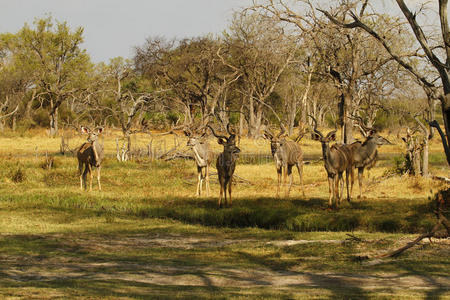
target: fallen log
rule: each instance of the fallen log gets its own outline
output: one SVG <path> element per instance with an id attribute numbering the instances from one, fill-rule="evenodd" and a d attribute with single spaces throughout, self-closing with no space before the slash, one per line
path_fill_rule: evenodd
<path id="1" fill-rule="evenodd" d="M 450 190 L 444 190 L 437 193 L 434 199 L 436 206 L 435 214 L 437 219 L 437 222 L 431 231 L 421 235 L 414 240 L 408 243 L 404 246 L 392 251 L 379 255 L 370 257 L 368 256 L 357 256 L 356 259 L 361 260 L 377 259 L 391 257 L 396 257 L 402 253 L 406 250 L 411 248 L 421 242 L 424 238 L 429 238 L 431 243 L 431 238 L 437 238 L 441 239 L 450 237 L 450 223 L 447 219 L 442 213 L 444 208 L 445 208 L 447 196 L 450 194 Z M 445 231 L 439 231 L 439 229 L 445 229 Z"/>

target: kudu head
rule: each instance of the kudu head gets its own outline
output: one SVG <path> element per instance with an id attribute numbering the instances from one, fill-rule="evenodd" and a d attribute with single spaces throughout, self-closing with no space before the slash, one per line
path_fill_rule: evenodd
<path id="1" fill-rule="evenodd" d="M 356 121 L 361 133 L 366 139 L 365 143 L 369 142 L 373 143 L 377 145 L 392 145 L 392 143 L 388 140 L 380 135 L 379 135 L 378 131 L 374 128 L 366 126 L 363 121 L 361 117 L 357 116 L 353 116 L 348 118 Z"/>
<path id="2" fill-rule="evenodd" d="M 184 130 L 184 134 L 188 137 L 187 146 L 191 148 L 201 144 L 204 144 L 207 131 L 205 126 L 203 126 L 193 131 L 189 128 L 185 128 Z"/>
<path id="3" fill-rule="evenodd" d="M 335 141 L 336 139 L 336 134 L 337 130 L 334 130 L 330 132 L 324 137 L 324 136 L 317 128 L 317 122 L 315 118 L 313 116 L 309 115 L 308 116 L 313 120 L 314 124 L 312 135 L 313 140 L 315 140 L 319 141 L 323 144 L 328 144 L 332 141 Z"/>
<path id="4" fill-rule="evenodd" d="M 92 131 L 87 127 L 81 126 L 81 132 L 82 134 L 86 134 L 88 135 L 87 140 L 89 143 L 93 143 L 98 140 L 99 135 L 103 133 L 104 129 L 103 127 L 97 127 L 93 130 Z"/>
<path id="5" fill-rule="evenodd" d="M 209 125 L 207 125 L 210 130 L 211 130 L 213 134 L 218 140 L 218 144 L 221 144 L 224 148 L 224 153 L 230 154 L 233 157 L 240 153 L 240 149 L 236 146 L 236 137 L 235 133 L 231 132 L 230 125 L 229 123 L 227 126 L 227 131 L 229 135 L 229 137 L 223 136 L 225 135 L 220 135 L 216 134 L 213 128 Z"/>
<path id="6" fill-rule="evenodd" d="M 285 141 L 285 136 L 286 136 L 285 132 L 285 128 L 281 123 L 281 131 L 276 136 L 269 130 L 268 129 L 264 130 L 264 138 L 270 141 L 271 151 L 272 155 L 274 155 L 283 144 Z"/>

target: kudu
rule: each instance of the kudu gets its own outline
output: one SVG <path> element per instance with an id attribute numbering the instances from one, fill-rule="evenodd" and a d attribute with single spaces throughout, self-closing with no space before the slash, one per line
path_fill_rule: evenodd
<path id="1" fill-rule="evenodd" d="M 228 205 L 227 196 L 227 189 L 229 196 L 229 206 L 233 205 L 232 204 L 232 199 L 231 195 L 232 189 L 232 183 L 233 175 L 235 170 L 236 162 L 237 157 L 240 150 L 236 145 L 236 135 L 230 131 L 230 124 L 227 125 L 227 130 L 229 137 L 221 135 L 217 135 L 212 127 L 208 125 L 214 136 L 218 139 L 218 143 L 222 145 L 224 148 L 223 152 L 219 154 L 216 163 L 216 167 L 218 172 L 218 176 L 220 187 L 220 195 L 218 201 L 218 207 L 221 208 L 222 206 L 222 199 L 224 194 L 224 201 L 225 205 Z"/>
<path id="2" fill-rule="evenodd" d="M 293 166 L 296 166 L 299 174 L 301 187 L 303 196 L 305 196 L 303 184 L 303 152 L 299 144 L 294 141 L 288 140 L 284 137 L 285 129 L 282 125 L 281 131 L 278 135 L 274 136 L 270 130 L 264 130 L 264 137 L 270 141 L 271 152 L 275 162 L 276 166 L 278 182 L 276 195 L 279 197 L 282 173 L 283 173 L 283 185 L 286 186 L 287 175 L 289 178 L 289 185 L 285 193 L 286 197 L 288 197 L 290 192 L 293 181 L 292 174 L 292 170 Z M 300 140 L 303 136 L 301 133 L 297 140 Z"/>
<path id="3" fill-rule="evenodd" d="M 208 197 L 210 193 L 209 178 L 209 171 L 210 165 L 212 161 L 212 153 L 209 147 L 209 144 L 205 138 L 206 132 L 205 126 L 200 129 L 202 130 L 196 129 L 198 130 L 191 131 L 188 127 L 183 131 L 188 138 L 187 146 L 191 148 L 193 152 L 195 161 L 197 168 L 197 187 L 196 196 L 201 196 L 201 192 L 203 183 L 205 180 L 206 194 Z"/>
<path id="4" fill-rule="evenodd" d="M 103 146 L 98 140 L 99 135 L 104 131 L 103 127 L 98 127 L 91 131 L 89 128 L 81 126 L 81 130 L 82 134 L 88 134 L 87 140 L 88 141 L 81 145 L 77 152 L 78 166 L 79 173 L 80 179 L 80 189 L 86 189 L 86 177 L 88 172 L 90 175 L 90 192 L 92 189 L 92 179 L 93 175 L 92 168 L 97 166 L 97 180 L 100 191 L 101 189 L 100 177 L 101 165 L 104 157 L 104 153 Z"/>
<path id="5" fill-rule="evenodd" d="M 378 134 L 377 130 L 373 128 L 365 126 L 361 118 L 354 116 L 350 118 L 357 121 L 359 127 L 361 132 L 365 138 L 364 142 L 357 141 L 344 147 L 348 148 L 352 155 L 352 166 L 358 169 L 359 197 L 362 198 L 362 189 L 363 173 L 365 168 L 370 168 L 374 166 L 378 158 L 378 152 L 377 147 L 383 145 L 392 145 L 392 143 L 385 138 Z M 352 175 L 351 184 L 351 195 L 353 190 L 354 180 Z"/>
<path id="6" fill-rule="evenodd" d="M 342 175 L 344 171 L 346 172 L 347 200 L 351 201 L 349 190 L 349 175 L 351 175 L 352 169 L 351 153 L 348 148 L 347 148 L 342 145 L 335 144 L 330 147 L 329 143 L 336 140 L 336 130 L 329 132 L 325 138 L 317 128 L 317 122 L 313 116 L 308 115 L 314 121 L 313 138 L 321 142 L 322 146 L 322 152 L 325 168 L 327 173 L 329 188 L 329 206 L 332 207 L 332 199 L 334 199 L 336 204 L 340 204 L 343 192 L 343 179 Z M 339 192 L 339 185 L 341 182 L 341 188 Z"/>

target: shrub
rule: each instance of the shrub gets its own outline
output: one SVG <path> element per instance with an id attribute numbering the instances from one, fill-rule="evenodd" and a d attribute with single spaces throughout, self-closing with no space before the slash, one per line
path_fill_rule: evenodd
<path id="1" fill-rule="evenodd" d="M 25 173 L 20 166 L 17 169 L 13 170 L 12 171 L 10 175 L 11 180 L 16 183 L 20 183 L 26 180 L 26 175 Z"/>

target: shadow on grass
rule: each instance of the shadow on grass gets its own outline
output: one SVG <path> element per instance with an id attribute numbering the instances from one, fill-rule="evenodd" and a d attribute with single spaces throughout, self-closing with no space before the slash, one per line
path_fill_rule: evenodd
<path id="1" fill-rule="evenodd" d="M 246 251 L 245 244 L 234 247 L 228 247 L 223 245 L 194 248 L 186 247 L 176 248 L 173 240 L 164 245 L 156 244 L 152 238 L 147 238 L 145 242 L 134 236 L 114 232 L 109 235 L 16 235 L 0 236 L 0 295 L 5 295 L 10 288 L 10 295 L 16 295 L 19 291 L 24 298 L 45 296 L 52 299 L 48 291 L 54 291 L 55 298 L 68 297 L 120 297 L 143 298 L 152 296 L 167 299 L 185 298 L 216 299 L 225 299 L 233 297 L 292 299 L 299 295 L 309 295 L 313 292 L 321 298 L 347 298 L 369 299 L 382 290 L 393 296 L 402 288 L 391 284 L 385 288 L 382 283 L 401 278 L 405 284 L 405 277 L 414 276 L 419 278 L 427 284 L 425 292 L 428 299 L 446 295 L 449 290 L 431 275 L 437 271 L 445 276 L 447 266 L 435 260 L 413 265 L 401 261 L 393 263 L 398 275 L 394 277 L 378 275 L 365 275 L 351 274 L 345 266 L 340 273 L 334 273 L 332 268 L 334 251 L 341 251 L 328 246 L 316 253 L 321 260 L 317 261 L 314 271 L 293 271 L 293 268 L 302 264 L 302 257 L 310 255 L 314 249 L 298 247 L 284 247 L 277 250 L 282 256 L 288 253 L 296 254 L 296 259 L 285 261 L 275 254 L 267 254 L 263 251 L 254 250 L 253 253 Z M 364 286 L 365 280 L 371 280 L 371 284 L 380 281 L 377 285 L 368 288 Z M 357 245 L 350 251 L 356 251 Z M 180 236 L 180 240 L 186 237 Z"/>
<path id="2" fill-rule="evenodd" d="M 272 198 L 268 197 L 242 198 L 234 199 L 232 207 L 218 209 L 216 198 L 207 198 L 173 197 L 124 199 L 92 195 L 87 196 L 81 193 L 66 193 L 64 197 L 41 194 L 34 194 L 30 196 L 18 195 L 8 195 L 0 196 L 0 201 L 8 202 L 9 209 L 14 211 L 43 210 L 62 212 L 62 214 L 43 214 L 43 218 L 59 218 L 56 223 L 68 223 L 94 216 L 98 216 L 113 220 L 115 218 L 155 218 L 170 219 L 190 224 L 197 224 L 206 226 L 239 228 L 252 227 L 267 229 L 279 229 L 297 232 L 326 231 L 355 231 L 405 233 L 418 233 L 428 229 L 435 223 L 435 217 L 430 203 L 422 200 L 392 199 L 372 201 L 368 199 L 342 203 L 339 209 L 327 210 L 327 199 L 315 198 Z"/>

